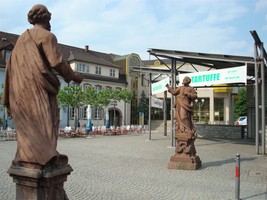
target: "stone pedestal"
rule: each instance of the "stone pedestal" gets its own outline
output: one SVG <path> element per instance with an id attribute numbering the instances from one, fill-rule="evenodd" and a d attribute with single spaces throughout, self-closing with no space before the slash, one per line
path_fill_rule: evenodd
<path id="1" fill-rule="evenodd" d="M 175 155 L 174 155 L 170 158 L 170 162 L 168 164 L 168 169 L 172 169 L 191 170 L 196 170 L 200 168 L 201 166 L 201 162 L 200 158 L 196 155 L 196 150 L 194 144 L 195 138 L 190 135 L 190 134 L 181 133 L 176 135 L 176 144 Z"/>
<path id="2" fill-rule="evenodd" d="M 66 165 L 41 169 L 34 167 L 30 166 L 32 167 L 11 166 L 8 171 L 9 175 L 14 178 L 12 179 L 16 184 L 16 200 L 61 200 L 68 199 L 66 195 L 63 187 L 64 183 L 67 179 L 67 176 L 73 171 L 72 167 L 68 164 Z"/>

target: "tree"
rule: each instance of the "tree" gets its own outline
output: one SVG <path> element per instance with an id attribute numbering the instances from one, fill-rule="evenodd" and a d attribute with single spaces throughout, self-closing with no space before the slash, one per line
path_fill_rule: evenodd
<path id="1" fill-rule="evenodd" d="M 77 112 L 79 108 L 79 107 L 84 105 L 85 97 L 81 87 L 76 85 L 72 85 L 68 87 L 66 87 L 66 86 L 59 90 L 59 92 L 57 96 L 58 101 L 60 106 L 64 107 L 62 108 L 70 107 L 74 109 L 74 120 L 75 130 L 78 126 L 78 121 Z"/>
<path id="2" fill-rule="evenodd" d="M 122 100 L 126 102 L 126 103 L 130 103 L 132 99 L 133 96 L 132 91 L 131 93 L 128 89 L 124 88 L 120 90 L 119 91 L 119 96 L 118 94 L 119 98 L 119 101 Z M 115 89 L 114 92 L 116 91 Z"/>
<path id="3" fill-rule="evenodd" d="M 149 111 L 149 101 L 147 97 L 146 96 L 144 91 L 142 91 L 140 100 L 135 114 L 136 117 L 139 117 L 139 113 L 141 112 L 144 113 L 144 124 L 147 124 L 148 123 Z"/>
<path id="4" fill-rule="evenodd" d="M 96 101 L 95 106 L 95 107 L 102 108 L 107 107 L 111 100 L 111 90 L 109 89 L 104 89 L 106 90 L 102 90 L 97 93 Z"/>
<path id="5" fill-rule="evenodd" d="M 96 104 L 97 93 L 96 93 L 95 89 L 91 87 L 87 87 L 84 91 L 84 105 L 92 105 L 92 106 Z"/>
<path id="6" fill-rule="evenodd" d="M 102 109 L 105 107 L 107 107 L 110 101 L 110 93 L 109 89 L 103 90 L 101 90 L 97 93 L 94 88 L 90 87 L 89 87 L 84 91 L 85 95 L 85 102 L 84 100 L 85 105 L 89 105 L 95 108 L 96 109 Z M 90 130 L 92 125 L 91 122 L 91 120 L 89 120 L 89 121 L 87 125 L 88 130 Z M 89 119 L 92 119 L 90 117 L 89 115 Z"/>
<path id="7" fill-rule="evenodd" d="M 59 92 L 57 97 L 59 102 L 60 106 L 65 107 L 72 107 L 75 111 L 74 115 L 75 125 L 75 129 L 77 126 L 77 111 L 81 106 L 90 105 L 95 108 L 98 109 L 102 109 L 108 106 L 108 104 L 112 101 L 120 101 L 122 100 L 126 102 L 130 102 L 132 98 L 132 93 L 128 90 L 125 88 L 121 90 L 104 89 L 98 92 L 97 93 L 93 87 L 88 87 L 83 91 L 81 87 L 80 86 L 70 85 L 72 86 L 62 88 Z"/>
<path id="8" fill-rule="evenodd" d="M 234 118 L 236 119 L 240 116 L 246 116 L 247 114 L 247 92 L 246 88 L 240 88 L 238 91 L 238 99 L 235 103 L 234 112 Z"/>
<path id="9" fill-rule="evenodd" d="M 88 104 L 93 106 L 94 107 L 98 107 L 102 108 L 108 106 L 108 104 L 112 101 L 120 101 L 122 100 L 126 102 L 130 102 L 132 98 L 132 93 L 125 88 L 121 90 L 116 90 L 108 89 L 100 90 L 97 94 L 93 87 L 89 87 L 83 92 L 85 93 L 84 104 Z"/>

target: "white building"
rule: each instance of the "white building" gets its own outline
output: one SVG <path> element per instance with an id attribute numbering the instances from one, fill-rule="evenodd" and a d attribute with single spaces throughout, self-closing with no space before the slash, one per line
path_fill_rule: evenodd
<path id="1" fill-rule="evenodd" d="M 77 71 L 83 74 L 84 79 L 80 86 L 84 89 L 85 88 L 91 86 L 97 91 L 108 88 L 111 89 L 118 90 L 129 87 L 125 73 L 125 66 L 117 65 L 113 60 L 124 60 L 119 58 L 124 56 L 103 53 L 90 50 L 88 45 L 83 48 L 79 48 L 67 45 L 59 44 L 59 47 L 64 59 L 68 61 L 74 71 Z M 111 104 L 106 108 L 101 110 L 99 109 L 92 108 L 92 123 L 96 126 L 105 125 L 105 112 L 109 113 L 110 124 L 118 126 L 125 124 L 130 124 L 130 104 L 122 101 Z M 4 32 L 0 32 L 0 83 L 4 82 L 6 62 L 19 36 L 17 35 Z M 74 112 L 72 108 L 64 109 L 60 109 L 60 127 L 70 126 L 74 126 Z M 79 122 L 82 127 L 85 124 L 87 119 L 86 112 L 86 106 L 79 109 Z M 60 76 L 61 87 L 67 86 L 73 83 L 66 83 Z M 3 107 L 1 107 L 0 113 L 1 119 L 6 118 Z M 8 126 L 12 127 L 14 126 L 11 118 L 9 116 L 8 121 Z M 127 59 L 132 56 L 126 56 Z"/>

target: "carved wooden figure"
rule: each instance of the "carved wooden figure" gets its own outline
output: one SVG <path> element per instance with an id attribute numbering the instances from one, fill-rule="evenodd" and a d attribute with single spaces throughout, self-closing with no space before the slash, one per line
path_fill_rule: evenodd
<path id="1" fill-rule="evenodd" d="M 185 169 L 194 170 L 198 169 L 201 165 L 200 158 L 196 155 L 196 151 L 194 143 L 196 136 L 195 134 L 196 132 L 195 126 L 192 118 L 193 108 L 192 103 L 197 97 L 197 93 L 194 88 L 189 85 L 191 83 L 191 79 L 186 76 L 183 81 L 183 86 L 178 87 L 175 89 L 171 88 L 168 83 L 166 86 L 171 94 L 175 95 L 175 106 L 174 104 L 175 112 L 175 129 L 176 135 L 175 133 L 176 144 L 175 155 L 171 157 L 168 167 L 170 169 Z"/>
<path id="2" fill-rule="evenodd" d="M 4 88 L 3 104 L 7 106 L 14 121 L 17 138 L 17 151 L 9 172 L 17 184 L 17 199 L 63 199 L 63 183 L 56 183 L 60 180 L 66 180 L 67 175 L 72 171 L 71 167 L 67 164 L 68 160 L 67 156 L 60 154 L 57 150 L 57 145 L 59 122 L 59 110 L 56 96 L 60 87 L 60 82 L 54 71 L 64 78 L 66 82 L 74 81 L 78 83 L 82 82 L 83 78 L 80 74 L 73 71 L 68 63 L 64 60 L 62 55 L 59 50 L 57 39 L 54 34 L 50 32 L 51 27 L 50 24 L 51 14 L 45 6 L 37 4 L 28 12 L 28 20 L 33 26 L 33 28 L 25 31 L 18 39 L 6 67 L 6 74 Z M 40 186 L 47 182 L 50 188 L 46 190 Z M 54 197 L 50 191 L 54 191 L 55 187 L 57 192 Z"/>

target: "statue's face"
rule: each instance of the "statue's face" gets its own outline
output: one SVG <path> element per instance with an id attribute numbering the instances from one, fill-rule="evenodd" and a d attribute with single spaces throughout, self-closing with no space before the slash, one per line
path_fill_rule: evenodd
<path id="1" fill-rule="evenodd" d="M 187 86 L 191 83 L 189 82 L 184 82 L 183 84 L 186 86 Z"/>

